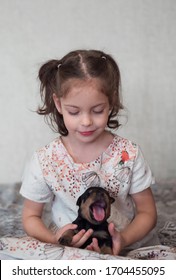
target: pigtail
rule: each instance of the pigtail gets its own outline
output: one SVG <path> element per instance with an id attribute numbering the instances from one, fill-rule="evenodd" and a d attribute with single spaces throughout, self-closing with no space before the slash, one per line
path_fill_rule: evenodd
<path id="1" fill-rule="evenodd" d="M 111 55 L 101 52 L 100 57 L 102 61 L 102 62 L 105 66 L 106 71 L 102 71 L 105 75 L 106 84 L 108 85 L 108 90 L 106 90 L 110 93 L 108 96 L 110 103 L 111 107 L 111 111 L 109 115 L 107 126 L 112 129 L 117 129 L 117 128 L 122 125 L 119 123 L 118 115 L 119 117 L 119 111 L 124 109 L 124 107 L 121 101 L 121 77 L 119 68 L 117 64 Z"/>
<path id="2" fill-rule="evenodd" d="M 41 99 L 43 103 L 42 106 L 39 106 L 37 112 L 40 115 L 44 115 L 46 120 L 51 126 L 53 130 L 59 132 L 63 135 L 67 135 L 67 131 L 64 124 L 62 115 L 58 112 L 55 106 L 53 98 L 53 93 L 57 93 L 58 89 L 58 82 L 59 78 L 58 77 L 61 64 L 61 60 L 49 60 L 49 61 L 42 65 L 39 71 L 38 77 L 40 81 L 40 91 Z"/>
<path id="3" fill-rule="evenodd" d="M 38 77 L 40 81 L 40 92 L 41 98 L 43 102 L 43 106 L 39 108 L 38 109 L 38 113 L 42 115 L 47 115 L 53 112 L 54 105 L 53 98 L 53 93 L 56 92 L 56 76 L 58 69 L 58 61 L 56 60 L 50 60 L 40 67 Z"/>

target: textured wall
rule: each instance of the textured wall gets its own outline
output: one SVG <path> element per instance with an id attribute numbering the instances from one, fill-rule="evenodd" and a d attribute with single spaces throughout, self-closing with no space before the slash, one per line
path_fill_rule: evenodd
<path id="1" fill-rule="evenodd" d="M 39 101 L 38 92 L 37 72 L 40 65 L 48 59 L 62 56 L 72 49 L 83 48 L 98 48 L 111 53 L 118 62 L 121 70 L 123 101 L 128 110 L 128 122 L 118 133 L 139 143 L 149 162 L 157 179 L 168 180 L 176 177 L 176 165 L 175 161 L 176 155 L 176 84 L 175 80 L 176 72 L 176 0 L 170 0 L 109 0 L 72 0 L 68 1 L 62 0 L 8 0 L 1 0 L 0 7 L 0 182 L 12 182 L 21 180 L 24 164 L 33 151 L 37 148 L 51 140 L 55 136 L 44 122 L 43 118 L 32 112 L 35 110 Z"/>

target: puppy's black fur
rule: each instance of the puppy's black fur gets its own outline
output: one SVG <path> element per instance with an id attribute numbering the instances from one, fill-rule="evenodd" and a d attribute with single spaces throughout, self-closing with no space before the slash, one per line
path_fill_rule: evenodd
<path id="1" fill-rule="evenodd" d="M 78 216 L 73 223 L 78 225 L 76 230 L 67 230 L 59 240 L 59 243 L 63 245 L 70 246 L 72 241 L 73 236 L 82 229 L 88 230 L 89 228 L 93 229 L 93 233 L 91 237 L 85 242 L 81 248 L 84 248 L 92 242 L 92 238 L 95 237 L 97 238 L 99 246 L 101 250 L 101 253 L 108 254 L 112 254 L 112 239 L 109 233 L 108 228 L 108 224 L 107 219 L 109 218 L 111 209 L 111 205 L 114 201 L 114 198 L 110 197 L 109 193 L 104 189 L 100 187 L 90 187 L 78 198 L 77 203 L 79 207 L 78 212 Z"/>

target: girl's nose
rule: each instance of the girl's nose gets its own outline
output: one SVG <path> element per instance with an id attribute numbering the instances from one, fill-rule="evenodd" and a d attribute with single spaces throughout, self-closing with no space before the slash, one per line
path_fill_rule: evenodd
<path id="1" fill-rule="evenodd" d="M 81 117 L 81 122 L 83 126 L 88 126 L 92 125 L 93 121 L 92 123 L 92 119 L 90 115 L 88 114 L 86 114 Z"/>

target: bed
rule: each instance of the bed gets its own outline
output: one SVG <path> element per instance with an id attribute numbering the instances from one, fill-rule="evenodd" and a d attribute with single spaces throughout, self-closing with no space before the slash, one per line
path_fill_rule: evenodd
<path id="1" fill-rule="evenodd" d="M 152 186 L 152 189 L 156 203 L 158 215 L 158 220 L 156 228 L 161 245 L 146 247 L 131 251 L 122 256 L 117 256 L 105 255 L 90 251 L 76 248 L 67 247 L 45 243 L 39 241 L 26 235 L 22 227 L 21 220 L 21 216 L 23 200 L 19 193 L 20 183 L 5 185 L 0 184 L 0 259 L 39 260 L 47 259 L 54 260 L 94 260 L 133 259 L 145 259 L 176 260 L 176 185 L 176 181 L 165 183 Z M 45 209 L 43 218 L 47 226 L 50 222 L 50 209 L 49 205 Z"/>

